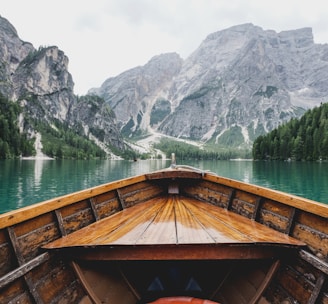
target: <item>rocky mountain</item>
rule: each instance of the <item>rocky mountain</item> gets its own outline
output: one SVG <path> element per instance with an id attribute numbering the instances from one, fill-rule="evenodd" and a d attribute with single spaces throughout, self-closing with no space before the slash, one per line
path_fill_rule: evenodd
<path id="1" fill-rule="evenodd" d="M 39 126 L 42 124 L 51 125 L 55 130 L 58 123 L 76 130 L 96 143 L 109 153 L 109 147 L 111 146 L 121 150 L 125 149 L 124 141 L 116 125 L 116 117 L 102 99 L 93 97 L 79 99 L 73 94 L 74 83 L 71 75 L 68 71 L 68 57 L 55 46 L 43 47 L 35 49 L 31 43 L 25 42 L 20 39 L 15 28 L 4 18 L 0 17 L 0 93 L 8 99 L 20 104 L 23 108 L 19 123 L 22 132 L 27 132 L 32 137 L 40 139 L 42 144 L 42 135 Z"/>
<path id="2" fill-rule="evenodd" d="M 292 30 L 278 33 L 272 30 L 265 30 L 252 24 L 242 24 L 209 35 L 189 57 L 183 60 L 176 54 L 165 54 L 152 58 L 146 65 L 129 70 L 116 77 L 107 79 L 99 88 L 90 90 L 90 94 L 96 94 L 104 98 L 116 114 L 120 128 L 127 137 L 153 132 L 157 132 L 179 138 L 183 138 L 227 146 L 249 146 L 258 135 L 263 134 L 294 117 L 299 117 L 307 109 L 327 101 L 328 93 L 328 45 L 315 44 L 311 28 Z"/>

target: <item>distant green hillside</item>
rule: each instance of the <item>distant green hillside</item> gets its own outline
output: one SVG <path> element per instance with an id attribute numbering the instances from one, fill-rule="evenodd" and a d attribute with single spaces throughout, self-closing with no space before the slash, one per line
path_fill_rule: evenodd
<path id="1" fill-rule="evenodd" d="M 80 135 L 76 131 L 72 131 L 69 127 L 58 121 L 54 120 L 53 122 L 53 128 L 49 125 L 27 117 L 24 122 L 32 126 L 42 134 L 43 152 L 49 156 L 56 158 L 71 158 L 75 159 L 98 158 L 105 158 L 106 156 L 105 152 L 94 143 L 84 136 Z M 21 133 L 18 127 L 18 119 L 22 109 L 17 102 L 15 103 L 9 100 L 0 94 L 0 159 L 8 159 L 23 156 L 33 156 L 36 152 L 34 148 L 34 140 L 29 140 L 26 133 Z"/>
<path id="2" fill-rule="evenodd" d="M 286 160 L 288 159 L 300 161 L 305 160 L 328 160 L 328 103 L 326 103 L 307 111 L 300 119 L 293 119 L 287 123 L 282 125 L 265 135 L 258 137 L 253 144 L 253 158 L 257 160 Z"/>

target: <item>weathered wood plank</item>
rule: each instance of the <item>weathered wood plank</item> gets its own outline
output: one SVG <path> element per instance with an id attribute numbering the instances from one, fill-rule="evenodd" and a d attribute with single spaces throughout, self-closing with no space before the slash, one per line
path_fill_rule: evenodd
<path id="1" fill-rule="evenodd" d="M 36 304 L 32 298 L 31 298 L 27 290 L 26 291 L 26 286 L 23 279 L 18 279 L 12 283 L 7 285 L 1 289 L 0 296 L 0 303 L 5 303 L 3 304 L 12 303 Z M 21 302 L 16 302 L 18 301 L 23 301 Z"/>
<path id="2" fill-rule="evenodd" d="M 50 303 L 56 298 L 62 295 L 63 291 L 73 282 L 76 280 L 73 271 L 66 266 L 64 267 L 56 267 L 47 272 L 44 276 L 34 283 L 35 292 L 37 292 L 40 297 L 43 303 Z"/>
<path id="3" fill-rule="evenodd" d="M 298 273 L 294 270 L 285 266 L 283 270 L 284 271 L 279 271 L 278 276 L 278 281 L 281 287 L 287 291 L 293 298 L 299 302 L 299 303 L 304 304 L 308 303 L 309 299 L 310 299 L 313 288 L 311 285 L 306 282 L 304 277 L 298 275 Z"/>
<path id="4" fill-rule="evenodd" d="M 313 253 L 317 255 L 321 255 L 322 257 L 327 258 L 328 256 L 328 236 L 325 234 L 306 226 L 296 223 L 292 235 L 296 238 L 303 241 L 303 242 L 307 243 Z"/>
<path id="5" fill-rule="evenodd" d="M 328 275 L 328 263 L 323 261 L 317 257 L 304 250 L 300 250 L 299 252 L 299 256 L 306 261 L 319 270 L 327 275 Z"/>
<path id="6" fill-rule="evenodd" d="M 9 242 L 5 241 L 4 242 L 0 244 L 0 276 L 4 275 L 11 270 L 17 266 L 17 261 L 14 253 L 11 246 L 10 246 Z"/>
<path id="7" fill-rule="evenodd" d="M 25 235 L 20 236 L 17 240 L 17 244 L 22 259 L 23 259 L 20 263 L 22 264 L 34 258 L 39 255 L 39 248 L 43 245 L 48 243 L 60 237 L 61 235 L 57 226 L 55 223 L 53 223 L 46 226 L 37 229 Z"/>
<path id="8" fill-rule="evenodd" d="M 61 234 L 61 236 L 63 236 L 67 235 L 62 216 L 60 210 L 55 210 L 55 214 L 57 219 L 58 226 Z"/>
<path id="9" fill-rule="evenodd" d="M 307 304 L 313 304 L 317 303 L 317 301 L 319 297 L 322 290 L 323 286 L 325 282 L 325 277 L 322 273 L 316 283 L 314 290 L 313 290 L 310 298 Z"/>
<path id="10" fill-rule="evenodd" d="M 49 260 L 50 256 L 49 253 L 46 252 L 37 257 L 23 265 L 12 271 L 0 278 L 0 289 L 17 279 L 21 277 L 36 267 L 48 260 Z"/>
<path id="11" fill-rule="evenodd" d="M 96 207 L 95 200 L 92 198 L 90 198 L 89 201 L 90 207 L 93 215 L 95 219 L 95 221 L 98 221 L 100 218 Z"/>
<path id="12" fill-rule="evenodd" d="M 120 205 L 118 201 L 118 199 L 115 195 L 115 197 L 109 200 L 101 202 L 96 204 L 96 208 L 99 215 L 99 219 L 102 219 L 109 216 L 118 211 L 121 210 Z"/>

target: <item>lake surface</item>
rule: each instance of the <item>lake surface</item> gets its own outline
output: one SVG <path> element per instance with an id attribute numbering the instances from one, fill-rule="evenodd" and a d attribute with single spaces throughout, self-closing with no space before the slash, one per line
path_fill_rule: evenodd
<path id="1" fill-rule="evenodd" d="M 76 191 L 123 178 L 165 168 L 170 166 L 170 160 L 142 160 L 135 162 L 111 160 L 0 160 L 0 213 L 2 213 Z M 328 204 L 328 163 L 324 162 L 256 162 L 244 160 L 236 161 L 188 161 L 178 162 L 178 164 L 190 165 L 205 170 L 209 170 L 219 175 L 279 190 L 308 198 Z"/>

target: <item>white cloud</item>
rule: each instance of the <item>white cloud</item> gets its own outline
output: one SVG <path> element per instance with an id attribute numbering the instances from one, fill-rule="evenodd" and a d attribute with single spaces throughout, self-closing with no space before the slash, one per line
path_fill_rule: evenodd
<path id="1" fill-rule="evenodd" d="M 123 0 L 59 0 L 55 1 L 43 0 L 2 0 L 0 14 L 9 20 L 17 30 L 21 39 L 32 43 L 35 47 L 51 45 L 57 45 L 70 59 L 69 69 L 75 82 L 75 92 L 80 95 L 85 93 L 92 87 L 98 87 L 109 77 L 114 76 L 130 68 L 144 64 L 152 57 L 161 53 L 174 51 L 185 57 L 195 50 L 208 34 L 235 25 L 250 22 L 265 29 L 272 29 L 278 32 L 312 26 L 315 42 L 320 43 L 328 43 L 328 12 L 325 8 L 327 3 L 323 0 L 275 0 Z"/>

